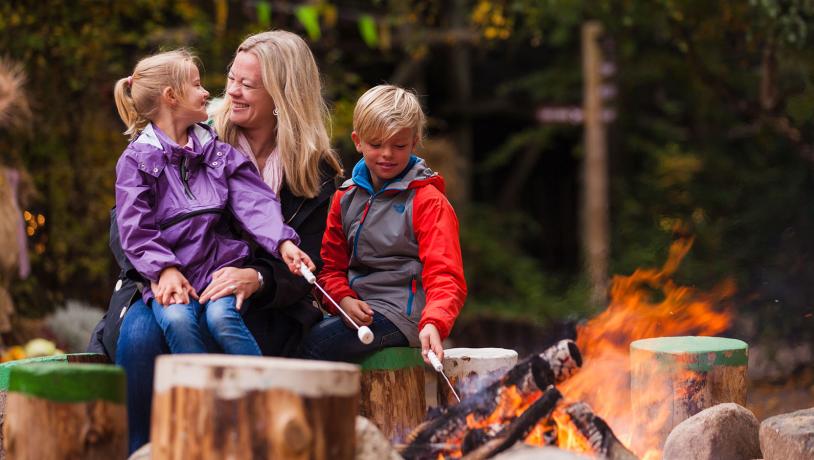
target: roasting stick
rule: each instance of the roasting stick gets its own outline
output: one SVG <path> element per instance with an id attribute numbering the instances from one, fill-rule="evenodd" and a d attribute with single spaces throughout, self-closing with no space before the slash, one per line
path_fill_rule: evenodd
<path id="1" fill-rule="evenodd" d="M 374 339 L 374 335 L 370 328 L 364 325 L 360 326 L 342 309 L 339 305 L 316 281 L 316 277 L 308 268 L 305 264 L 300 264 L 300 271 L 307 282 L 317 287 L 322 293 L 338 310 L 358 331 L 357 335 L 359 340 L 364 344 L 370 344 Z"/>
<path id="2" fill-rule="evenodd" d="M 453 386 L 445 374 L 443 370 L 443 365 L 435 353 L 430 349 L 428 352 L 428 357 L 433 367 L 437 372 L 441 374 L 448 385 L 453 394 L 459 403 L 461 400 Z"/>

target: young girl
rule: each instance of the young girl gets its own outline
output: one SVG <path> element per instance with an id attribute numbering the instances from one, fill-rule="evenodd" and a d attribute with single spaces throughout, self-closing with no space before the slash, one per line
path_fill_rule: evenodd
<path id="1" fill-rule="evenodd" d="M 211 128 L 201 123 L 207 119 L 206 106 L 209 93 L 202 87 L 196 58 L 184 49 L 155 55 L 141 60 L 131 75 L 116 82 L 114 93 L 117 108 L 131 138 L 116 167 L 116 191 L 117 221 L 123 250 L 140 274 L 152 284 L 142 290 L 143 302 L 151 307 L 173 353 L 201 353 L 211 350 L 211 338 L 224 352 L 232 354 L 261 355 L 260 349 L 243 322 L 232 295 L 199 305 L 197 295 L 211 280 L 211 273 L 225 266 L 239 266 L 249 257 L 249 246 L 232 232 L 222 217 L 227 213 L 263 248 L 286 262 L 294 274 L 302 262 L 313 270 L 314 265 L 308 256 L 298 248 L 299 236 L 284 223 L 277 198 L 260 177 L 250 160 L 229 145 L 219 141 Z"/>

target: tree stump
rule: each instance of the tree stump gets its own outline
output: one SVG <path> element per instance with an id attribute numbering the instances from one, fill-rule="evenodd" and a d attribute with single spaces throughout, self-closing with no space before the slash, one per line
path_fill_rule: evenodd
<path id="1" fill-rule="evenodd" d="M 80 353 L 76 354 L 66 354 L 31 358 L 12 361 L 0 364 L 0 460 L 5 459 L 5 451 L 3 445 L 2 427 L 4 422 L 6 402 L 10 373 L 12 368 L 20 365 L 36 363 L 109 363 L 108 359 L 105 355 L 90 353 Z"/>
<path id="2" fill-rule="evenodd" d="M 426 413 L 424 370 L 424 362 L 418 348 L 402 347 L 384 348 L 362 361 L 360 414 L 373 422 L 390 441 L 401 441 L 415 427 L 423 421 Z"/>
<path id="3" fill-rule="evenodd" d="M 103 460 L 125 458 L 127 454 L 127 429 L 125 395 L 125 374 L 119 366 L 92 364 L 41 363 L 11 367 L 6 405 L 6 418 L 3 428 L 6 456 L 10 459 L 74 459 Z"/>
<path id="4" fill-rule="evenodd" d="M 513 350 L 501 348 L 452 348 L 444 351 L 444 371 L 461 398 L 475 393 L 491 383 L 513 367 L 518 362 L 518 353 Z M 458 403 L 441 375 L 436 373 L 439 405 L 447 407 Z"/>
<path id="5" fill-rule="evenodd" d="M 216 355 L 164 355 L 157 359 L 151 427 L 152 458 L 156 460 L 237 459 L 265 458 L 303 460 L 353 459 L 355 450 L 355 419 L 358 409 L 359 385 L 359 368 L 350 364 L 274 358 Z"/>
<path id="6" fill-rule="evenodd" d="M 652 449 L 661 450 L 667 437 L 674 427 L 686 419 L 704 409 L 723 403 L 733 402 L 745 406 L 747 386 L 746 380 L 748 349 L 746 342 L 734 339 L 714 337 L 661 337 L 634 341 L 631 345 L 631 395 L 635 429 L 632 443 L 634 450 L 642 454 Z"/>

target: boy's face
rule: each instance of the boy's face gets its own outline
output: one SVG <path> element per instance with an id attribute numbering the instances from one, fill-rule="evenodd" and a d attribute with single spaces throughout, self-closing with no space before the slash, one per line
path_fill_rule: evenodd
<path id="1" fill-rule="evenodd" d="M 402 128 L 387 140 L 379 141 L 368 141 L 361 139 L 355 131 L 352 134 L 352 138 L 358 152 L 362 153 L 366 165 L 370 171 L 374 189 L 379 190 L 384 183 L 399 175 L 407 166 L 416 141 L 414 131 L 409 128 Z"/>

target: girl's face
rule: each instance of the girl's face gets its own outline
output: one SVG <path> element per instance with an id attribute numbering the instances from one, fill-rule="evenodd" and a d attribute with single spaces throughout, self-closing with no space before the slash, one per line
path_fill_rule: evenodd
<path id="1" fill-rule="evenodd" d="M 228 80 L 226 92 L 230 97 L 232 102 L 230 117 L 231 122 L 244 129 L 252 129 L 275 127 L 276 121 L 274 113 L 275 105 L 273 100 L 263 84 L 262 80 L 260 63 L 257 57 L 249 52 L 242 51 L 237 54 L 228 75 Z"/>
<path id="2" fill-rule="evenodd" d="M 370 171 L 374 189 L 379 190 L 384 183 L 396 177 L 406 168 L 416 142 L 415 132 L 409 128 L 403 128 L 388 139 L 383 141 L 365 141 L 353 130 L 352 138 L 358 152 L 362 153 L 366 165 Z"/>
<path id="3" fill-rule="evenodd" d="M 206 121 L 208 117 L 206 107 L 209 93 L 201 84 L 200 76 L 198 68 L 193 65 L 190 74 L 190 78 L 185 84 L 184 93 L 180 98 L 176 114 L 177 117 L 190 124 Z"/>

